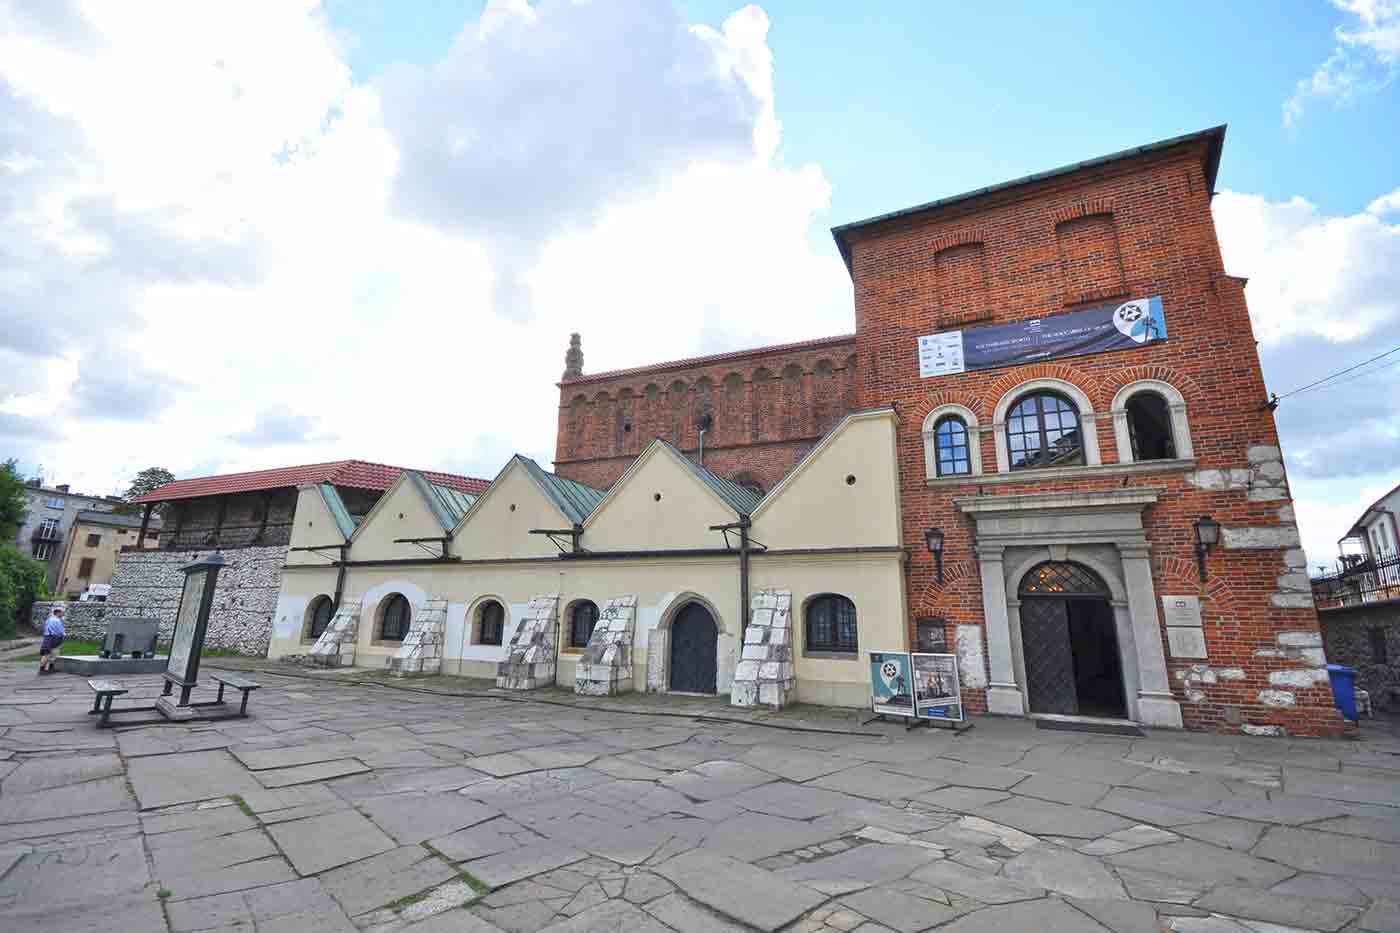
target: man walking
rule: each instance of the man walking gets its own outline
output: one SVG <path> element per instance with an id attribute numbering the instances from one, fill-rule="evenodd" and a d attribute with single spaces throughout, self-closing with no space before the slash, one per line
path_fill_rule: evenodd
<path id="1" fill-rule="evenodd" d="M 38 674 L 54 673 L 53 661 L 59 656 L 59 649 L 64 639 L 65 633 L 63 619 L 65 608 L 60 605 L 52 608 L 51 612 L 45 623 L 40 651 L 40 664 Z"/>

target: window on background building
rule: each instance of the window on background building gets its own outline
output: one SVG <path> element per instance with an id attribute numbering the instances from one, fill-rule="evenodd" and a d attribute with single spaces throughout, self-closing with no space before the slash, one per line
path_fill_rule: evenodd
<path id="1" fill-rule="evenodd" d="M 45 518 L 40 522 L 36 537 L 46 540 L 57 540 L 60 536 L 60 523 L 58 519 L 50 518 Z"/>
<path id="2" fill-rule="evenodd" d="M 968 475 L 971 471 L 970 452 L 967 426 L 961 418 L 950 414 L 940 419 L 935 427 L 936 459 L 936 476 Z"/>
<path id="3" fill-rule="evenodd" d="M 570 647 L 579 648 L 586 648 L 599 618 L 599 610 L 596 604 L 588 600 L 579 600 L 572 608 L 570 618 Z"/>
<path id="4" fill-rule="evenodd" d="M 1074 465 L 1082 465 L 1084 461 L 1083 441 L 1078 411 L 1069 400 L 1055 393 L 1038 392 L 1021 399 L 1011 410 L 1006 421 L 1006 428 L 1010 467 L 1014 470 Z"/>
<path id="5" fill-rule="evenodd" d="M 310 609 L 310 624 L 308 634 L 310 640 L 316 640 L 323 634 L 328 627 L 333 617 L 334 604 L 329 596 L 321 595 L 314 600 Z"/>
<path id="6" fill-rule="evenodd" d="M 1133 395 L 1126 404 L 1129 431 L 1134 461 L 1142 461 L 1175 459 L 1177 455 L 1172 429 L 1170 410 L 1165 399 L 1155 392 L 1142 391 Z"/>
<path id="7" fill-rule="evenodd" d="M 1369 627 L 1368 632 L 1372 664 L 1388 664 L 1388 655 L 1386 635 L 1386 630 L 1381 627 Z"/>
<path id="8" fill-rule="evenodd" d="M 33 553 L 34 559 L 41 561 L 45 561 L 49 560 L 53 552 L 53 543 L 45 541 L 36 541 L 33 545 Z"/>
<path id="9" fill-rule="evenodd" d="M 844 596 L 833 594 L 822 594 L 808 601 L 805 617 L 805 650 L 809 652 L 830 652 L 853 653 L 858 650 L 856 609 L 852 601 Z"/>
<path id="10" fill-rule="evenodd" d="M 386 602 L 383 612 L 380 639 L 386 641 L 402 641 L 407 633 L 411 619 L 411 608 L 407 599 L 401 594 L 393 594 Z"/>
<path id="11" fill-rule="evenodd" d="M 500 603 L 493 600 L 482 604 L 478 611 L 478 643 L 484 645 L 501 645 L 503 641 L 504 619 L 504 608 Z"/>
<path id="12" fill-rule="evenodd" d="M 77 576 L 80 579 L 89 579 L 92 575 L 95 564 L 95 558 L 84 558 L 81 559 Z"/>
<path id="13" fill-rule="evenodd" d="M 63 509 L 65 506 L 65 500 L 61 497 L 51 497 L 46 500 L 46 505 L 48 508 L 59 509 Z"/>
<path id="14" fill-rule="evenodd" d="M 100 533 L 88 533 L 86 540 L 86 547 L 95 547 L 100 545 L 101 541 L 101 537 Z"/>

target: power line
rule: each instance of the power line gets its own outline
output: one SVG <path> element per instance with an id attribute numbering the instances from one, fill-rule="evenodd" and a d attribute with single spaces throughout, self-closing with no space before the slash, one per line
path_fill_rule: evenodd
<path id="1" fill-rule="evenodd" d="M 1334 381 L 1328 384 L 1315 387 L 1310 391 L 1322 391 L 1371 376 L 1377 373 L 1395 366 L 1400 365 L 1400 358 L 1382 365 L 1352 375 L 1347 378 Z M 1300 389 L 1296 394 L 1302 394 Z"/>
<path id="2" fill-rule="evenodd" d="M 1321 385 L 1368 364 L 1384 358 L 1400 351 L 1400 345 L 1376 356 L 1338 371 L 1306 385 L 1290 391 L 1282 395 L 1274 395 L 1271 400 L 1275 403 L 1289 397 Z"/>

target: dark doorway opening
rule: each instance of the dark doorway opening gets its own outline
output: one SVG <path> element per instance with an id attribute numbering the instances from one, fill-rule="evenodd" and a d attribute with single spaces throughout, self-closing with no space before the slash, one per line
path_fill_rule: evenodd
<path id="1" fill-rule="evenodd" d="M 704 606 L 692 602 L 683 607 L 676 616 L 671 625 L 669 654 L 669 689 L 673 692 L 717 694 L 717 642 L 718 628 L 711 614 Z"/>
<path id="2" fill-rule="evenodd" d="M 1126 718 L 1121 659 L 1113 613 L 1105 583 L 1087 567 L 1063 562 L 1050 562 L 1033 569 L 1021 583 L 1021 633 L 1029 704 L 1032 712 L 1117 718 Z"/>

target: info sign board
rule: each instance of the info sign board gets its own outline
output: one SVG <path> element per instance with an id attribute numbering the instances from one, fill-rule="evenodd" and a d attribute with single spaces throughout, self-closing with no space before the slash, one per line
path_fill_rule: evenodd
<path id="1" fill-rule="evenodd" d="M 915 716 L 915 709 L 912 688 L 913 681 L 910 655 L 905 652 L 869 652 L 872 690 L 872 711 L 877 714 L 910 717 Z"/>
<path id="2" fill-rule="evenodd" d="M 964 719 L 961 703 L 960 686 L 956 655 L 950 654 L 912 653 L 911 658 L 914 687 L 915 715 L 920 718 L 944 720 L 959 722 Z"/>
<path id="3" fill-rule="evenodd" d="M 182 568 L 186 575 L 168 659 L 166 674 L 167 692 L 171 681 L 185 688 L 185 693 L 197 683 L 198 670 L 218 573 L 225 564 L 223 557 L 217 552 L 202 560 Z"/>
<path id="4" fill-rule="evenodd" d="M 920 376 L 926 378 L 1022 364 L 1060 357 L 1093 354 L 1145 345 L 1167 340 L 1167 332 L 1161 296 L 1152 296 L 1024 321 L 936 333 L 918 337 Z"/>

